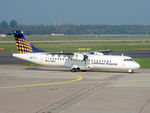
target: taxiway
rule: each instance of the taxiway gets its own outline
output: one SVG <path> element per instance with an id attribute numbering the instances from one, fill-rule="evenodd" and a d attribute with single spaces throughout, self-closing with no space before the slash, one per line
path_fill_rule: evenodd
<path id="1" fill-rule="evenodd" d="M 0 113 L 149 113 L 150 109 L 150 69 L 141 69 L 137 70 L 134 74 L 129 74 L 125 72 L 116 72 L 97 70 L 85 72 L 81 72 L 73 73 L 69 70 L 64 68 L 58 68 L 42 66 L 25 66 L 14 64 L 10 65 L 0 65 Z"/>

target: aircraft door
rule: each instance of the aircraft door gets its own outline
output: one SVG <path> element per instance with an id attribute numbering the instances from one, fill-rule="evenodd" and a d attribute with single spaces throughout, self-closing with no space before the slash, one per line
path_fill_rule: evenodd
<path id="1" fill-rule="evenodd" d="M 47 57 L 44 55 L 40 55 L 39 58 L 40 64 L 43 64 L 45 61 Z"/>

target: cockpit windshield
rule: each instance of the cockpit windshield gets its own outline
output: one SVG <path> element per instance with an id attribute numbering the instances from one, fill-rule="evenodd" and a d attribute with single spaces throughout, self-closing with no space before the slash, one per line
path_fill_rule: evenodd
<path id="1" fill-rule="evenodd" d="M 133 61 L 133 59 L 124 59 L 124 61 Z"/>

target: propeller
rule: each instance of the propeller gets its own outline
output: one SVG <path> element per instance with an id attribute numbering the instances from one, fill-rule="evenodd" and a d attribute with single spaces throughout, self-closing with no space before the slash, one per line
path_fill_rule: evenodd
<path id="1" fill-rule="evenodd" d="M 83 61 L 85 61 L 89 58 L 88 57 L 87 55 L 84 55 Z"/>

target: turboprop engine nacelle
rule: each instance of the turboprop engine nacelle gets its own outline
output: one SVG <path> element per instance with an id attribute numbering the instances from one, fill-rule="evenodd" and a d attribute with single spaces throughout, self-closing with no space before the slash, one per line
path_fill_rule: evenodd
<path id="1" fill-rule="evenodd" d="M 105 55 L 101 52 L 94 52 L 95 55 Z"/>
<path id="2" fill-rule="evenodd" d="M 79 53 L 74 53 L 74 57 L 73 55 L 72 59 L 77 60 L 84 60 L 84 55 Z"/>

